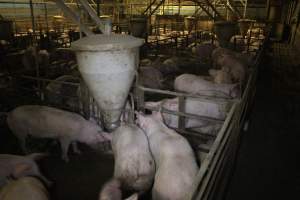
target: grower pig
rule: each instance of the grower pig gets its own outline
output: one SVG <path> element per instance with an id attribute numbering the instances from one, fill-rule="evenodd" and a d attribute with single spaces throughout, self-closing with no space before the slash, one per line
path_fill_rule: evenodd
<path id="1" fill-rule="evenodd" d="M 155 170 L 155 164 L 153 159 L 149 148 L 149 144 L 146 136 L 140 128 L 133 124 L 122 124 L 119 128 L 112 133 L 112 148 L 114 155 L 115 160 L 114 173 L 114 177 L 120 180 L 123 188 L 130 190 L 134 190 L 139 192 L 143 192 L 147 190 L 151 187 L 153 181 Z"/>
<path id="2" fill-rule="evenodd" d="M 64 75 L 57 78 L 52 82 L 49 83 L 46 87 L 46 92 L 45 90 L 47 100 L 50 104 L 59 105 L 65 105 L 71 108 L 73 108 L 77 105 L 79 104 L 78 100 L 75 98 L 78 97 L 78 86 L 65 84 L 54 82 L 56 81 L 60 81 L 74 83 L 79 83 L 80 81 L 78 77 L 76 77 L 69 75 Z"/>
<path id="3" fill-rule="evenodd" d="M 197 173 L 198 169 L 194 153 L 190 145 L 186 139 L 171 129 L 168 128 L 162 121 L 162 117 L 160 112 L 156 112 L 151 115 L 145 116 L 137 112 L 137 121 L 139 125 L 146 133 L 149 139 L 150 147 L 154 157 L 156 165 L 156 171 L 153 188 L 152 189 L 152 200 L 183 200 L 190 191 L 195 177 Z"/>
<path id="4" fill-rule="evenodd" d="M 222 70 L 226 72 L 231 76 L 231 80 L 235 83 L 238 82 L 242 82 L 245 80 L 246 76 L 246 66 L 245 66 L 236 58 L 231 55 L 227 54 L 224 54 L 218 58 L 217 62 L 221 67 L 222 65 Z"/>
<path id="5" fill-rule="evenodd" d="M 239 89 L 238 84 L 217 84 L 213 82 L 205 80 L 203 77 L 190 74 L 184 74 L 179 76 L 175 79 L 174 86 L 175 90 L 188 93 L 202 95 L 208 96 L 212 96 L 230 98 L 234 98 L 238 97 L 239 93 Z"/>
<path id="6" fill-rule="evenodd" d="M 209 74 L 213 79 L 214 83 L 220 84 L 225 83 L 225 84 L 229 84 L 233 83 L 232 80 L 232 78 L 230 74 L 224 70 L 223 69 L 219 70 L 211 69 L 209 70 Z"/>
<path id="7" fill-rule="evenodd" d="M 211 59 L 211 55 L 213 51 L 216 47 L 215 45 L 211 44 L 202 44 L 198 45 L 192 48 L 192 52 L 201 60 L 199 61 L 203 61 L 205 62 Z"/>
<path id="8" fill-rule="evenodd" d="M 42 180 L 49 186 L 52 183 L 46 179 L 40 172 L 35 160 L 39 159 L 44 156 L 46 155 L 44 154 L 35 153 L 28 155 L 24 156 L 7 154 L 0 154 L 0 187 L 1 187 L 8 181 L 8 177 L 16 178 L 20 178 L 26 176 L 34 176 L 38 177 Z"/>
<path id="9" fill-rule="evenodd" d="M 229 103 L 220 103 L 205 101 L 201 101 L 194 98 L 189 97 L 185 99 L 184 106 L 184 112 L 201 116 L 206 117 L 217 119 L 224 120 L 229 109 Z M 185 128 L 197 128 L 197 130 L 203 133 L 210 134 L 215 134 L 218 130 L 220 128 L 220 124 L 216 124 L 208 121 L 191 118 L 185 118 Z M 178 98 L 171 99 L 165 99 L 161 101 L 155 102 L 145 102 L 145 105 L 151 107 L 162 107 L 165 109 L 173 111 L 178 111 L 178 107 L 179 103 Z M 164 123 L 170 127 L 174 128 L 178 128 L 178 116 L 166 113 L 163 114 Z"/>
<path id="10" fill-rule="evenodd" d="M 61 145 L 62 151 L 62 158 L 66 161 L 68 161 L 68 149 L 70 144 L 72 144 L 74 151 L 79 153 L 77 148 L 76 141 L 82 142 L 92 146 L 92 147 L 96 147 L 97 144 L 106 140 L 109 134 L 104 133 L 100 127 L 94 122 L 86 120 L 81 116 L 75 113 L 70 112 L 50 107 L 35 105 L 24 105 L 16 108 L 8 114 L 7 121 L 8 125 L 11 130 L 16 136 L 20 141 L 23 149 L 25 152 L 25 142 L 26 136 L 30 135 L 35 137 L 44 138 L 54 138 L 58 139 Z"/>
<path id="11" fill-rule="evenodd" d="M 49 195 L 47 190 L 41 182 L 37 179 L 33 177 L 23 177 L 17 180 L 12 180 L 0 190 L 0 199 L 3 200 L 48 200 Z"/>
<path id="12" fill-rule="evenodd" d="M 122 200 L 122 194 L 121 185 L 121 181 L 117 179 L 112 179 L 106 183 L 105 184 L 102 188 L 99 195 L 99 200 Z M 136 193 L 127 198 L 124 200 L 137 200 L 138 198 L 138 194 Z"/>
<path id="13" fill-rule="evenodd" d="M 156 68 L 152 67 L 148 66 L 150 67 L 140 67 L 139 70 L 139 78 L 142 85 L 146 87 L 157 89 L 163 89 L 164 87 L 162 81 L 163 83 L 163 74 Z"/>

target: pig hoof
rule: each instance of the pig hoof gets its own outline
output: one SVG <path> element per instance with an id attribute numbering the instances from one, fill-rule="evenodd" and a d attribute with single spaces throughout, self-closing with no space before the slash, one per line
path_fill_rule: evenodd
<path id="1" fill-rule="evenodd" d="M 78 149 L 74 149 L 74 153 L 77 154 L 79 154 L 79 156 L 82 152 Z"/>
<path id="2" fill-rule="evenodd" d="M 69 162 L 69 158 L 64 156 L 63 155 L 62 160 L 64 160 L 67 164 Z"/>

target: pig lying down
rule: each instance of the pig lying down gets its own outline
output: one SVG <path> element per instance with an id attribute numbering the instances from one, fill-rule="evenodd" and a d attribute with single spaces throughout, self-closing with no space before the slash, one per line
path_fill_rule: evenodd
<path id="1" fill-rule="evenodd" d="M 185 99 L 184 106 L 184 112 L 200 116 L 223 120 L 225 119 L 228 111 L 230 107 L 230 103 L 220 103 L 208 101 L 201 101 L 194 98 L 189 97 Z M 205 120 L 196 119 L 192 118 L 185 118 L 185 128 L 195 128 L 202 133 L 207 134 L 216 134 L 219 129 L 221 128 L 221 124 L 216 124 L 216 123 Z M 161 101 L 155 102 L 145 102 L 146 106 L 157 108 L 163 107 L 165 109 L 173 111 L 179 111 L 178 106 L 179 108 L 179 101 L 177 97 L 172 99 L 165 99 Z M 178 128 L 178 116 L 166 113 L 163 113 L 163 117 L 164 123 L 168 126 L 172 128 Z"/>
<path id="2" fill-rule="evenodd" d="M 108 181 L 102 188 L 99 195 L 99 200 L 122 200 L 123 198 L 122 199 L 121 181 L 118 179 L 113 179 L 109 181 Z M 123 200 L 138 200 L 138 194 L 136 193 L 125 199 Z"/>
<path id="3" fill-rule="evenodd" d="M 41 182 L 37 179 L 33 177 L 23 177 L 19 179 L 11 181 L 1 189 L 0 194 L 0 199 L 3 200 L 48 200 L 49 195 L 47 190 Z"/>
<path id="4" fill-rule="evenodd" d="M 35 176 L 41 179 L 48 186 L 52 183 L 48 180 L 42 175 L 35 161 L 36 160 L 46 155 L 42 154 L 36 153 L 25 156 L 14 155 L 8 154 L 0 154 L 0 187 L 1 187 L 7 183 L 9 177 L 17 179 L 22 177 L 29 176 Z"/>
<path id="5" fill-rule="evenodd" d="M 122 124 L 119 128 L 112 133 L 112 148 L 114 155 L 115 164 L 114 169 L 114 178 L 118 179 L 121 183 L 123 188 L 129 190 L 133 190 L 142 193 L 148 190 L 152 186 L 155 170 L 155 164 L 151 153 L 149 148 L 149 144 L 148 140 L 146 136 L 140 128 L 133 124 Z"/>
<path id="6" fill-rule="evenodd" d="M 198 169 L 194 153 L 187 140 L 176 132 L 168 128 L 162 121 L 162 117 L 160 112 L 155 112 L 154 114 L 146 116 L 140 113 L 137 113 L 137 121 L 139 125 L 145 132 L 148 136 L 151 150 L 153 154 L 156 165 L 156 172 L 154 180 L 154 184 L 152 190 L 152 200 L 183 200 L 190 191 L 195 177 L 197 173 Z"/>
<path id="7" fill-rule="evenodd" d="M 210 96 L 215 97 L 231 98 L 235 98 L 238 97 L 240 91 L 239 90 L 239 85 L 237 84 L 218 84 L 211 81 L 205 80 L 203 77 L 190 74 L 185 74 L 178 76 L 175 80 L 174 85 L 174 89 L 177 91 L 193 94 L 198 95 Z"/>
<path id="8" fill-rule="evenodd" d="M 19 140 L 24 151 L 26 151 L 25 144 L 26 137 L 29 135 L 39 138 L 49 138 L 58 139 L 60 143 L 62 150 L 62 159 L 68 162 L 68 153 L 69 145 L 72 144 L 74 152 L 80 153 L 75 142 L 81 142 L 91 146 L 91 147 L 96 148 L 98 144 L 109 139 L 109 135 L 103 132 L 101 128 L 94 122 L 86 120 L 80 115 L 70 112 L 50 107 L 35 105 L 24 105 L 16 108 L 8 114 L 7 123 L 9 127 L 13 133 Z"/>

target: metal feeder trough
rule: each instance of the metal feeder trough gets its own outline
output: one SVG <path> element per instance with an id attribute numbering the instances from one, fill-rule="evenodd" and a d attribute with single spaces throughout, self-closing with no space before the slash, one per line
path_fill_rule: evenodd
<path id="1" fill-rule="evenodd" d="M 71 49 L 75 51 L 80 73 L 97 103 L 99 107 L 105 128 L 111 131 L 120 125 L 120 117 L 123 109 L 138 66 L 139 54 L 139 48 L 144 42 L 143 40 L 127 35 L 119 35 L 115 34 L 107 35 L 102 34 L 100 35 L 96 35 L 83 38 L 71 44 Z"/>
<path id="2" fill-rule="evenodd" d="M 225 21 L 219 21 L 214 23 L 214 31 L 217 36 L 218 39 L 221 47 L 227 47 L 229 46 L 229 42 L 232 36 L 236 34 L 236 24 L 235 22 Z"/>

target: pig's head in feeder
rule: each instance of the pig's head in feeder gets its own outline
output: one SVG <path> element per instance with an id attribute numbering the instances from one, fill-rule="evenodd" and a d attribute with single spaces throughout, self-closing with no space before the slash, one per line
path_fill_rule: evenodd
<path id="1" fill-rule="evenodd" d="M 104 126 L 108 131 L 112 131 L 120 125 L 120 117 L 126 101 L 130 89 L 134 79 L 139 59 L 139 48 L 144 42 L 144 40 L 127 35 L 120 35 L 116 34 L 106 35 L 100 34 L 86 37 L 72 43 L 71 49 L 75 51 L 80 73 L 97 103 L 100 109 Z"/>

